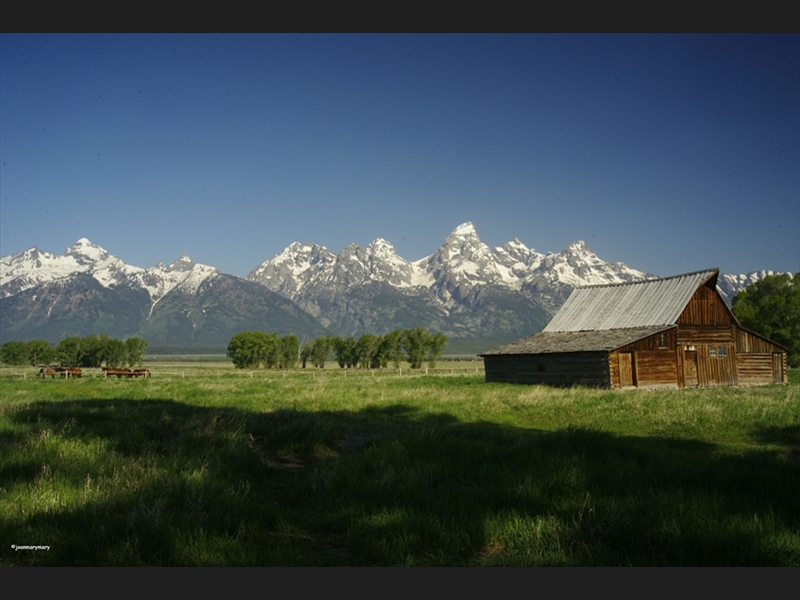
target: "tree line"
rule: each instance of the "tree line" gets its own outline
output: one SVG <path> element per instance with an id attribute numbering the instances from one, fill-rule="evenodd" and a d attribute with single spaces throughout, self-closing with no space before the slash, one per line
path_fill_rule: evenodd
<path id="1" fill-rule="evenodd" d="M 63 366 L 96 368 L 104 365 L 108 367 L 141 366 L 148 343 L 141 338 L 133 337 L 123 340 L 112 338 L 105 334 L 94 334 L 83 338 L 75 336 L 64 339 L 55 347 L 43 340 L 34 340 L 29 342 L 13 341 L 7 342 L 0 347 L 0 362 L 9 365 L 25 365 L 38 366 L 51 364 L 56 362 Z"/>
<path id="2" fill-rule="evenodd" d="M 227 349 L 227 355 L 233 362 L 236 368 L 255 368 L 262 365 L 266 368 L 294 368 L 300 363 L 301 367 L 325 368 L 325 364 L 332 353 L 340 368 L 355 368 L 372 369 L 385 368 L 391 363 L 397 368 L 402 360 L 408 361 L 412 368 L 419 369 L 426 360 L 430 367 L 434 367 L 447 342 L 446 336 L 441 332 L 433 334 L 423 327 L 410 330 L 396 330 L 385 335 L 363 334 L 357 340 L 352 337 L 322 336 L 304 342 L 301 346 L 297 337 L 292 334 L 281 337 L 276 333 L 266 333 L 258 331 L 241 332 L 232 337 Z"/>
<path id="3" fill-rule="evenodd" d="M 800 272 L 793 275 L 787 274 L 768 276 L 755 283 L 748 286 L 737 294 L 732 301 L 732 311 L 742 326 L 752 330 L 789 349 L 788 361 L 790 366 L 800 366 Z"/>

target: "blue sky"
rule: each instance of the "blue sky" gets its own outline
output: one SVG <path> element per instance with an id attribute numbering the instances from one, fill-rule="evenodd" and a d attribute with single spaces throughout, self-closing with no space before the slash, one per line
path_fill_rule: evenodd
<path id="1" fill-rule="evenodd" d="M 364 246 L 379 236 L 391 241 L 404 259 L 415 260 L 432 253 L 458 224 L 472 220 L 482 240 L 493 247 L 515 238 L 541 252 L 557 252 L 581 238 L 602 258 L 665 276 L 716 266 L 731 274 L 763 269 L 800 271 L 800 35 L 1 35 L 0 40 L 0 254 L 5 256 L 34 246 L 57 254 L 84 236 L 131 264 L 146 267 L 187 253 L 196 261 L 242 276 L 295 241 L 320 243 L 336 253 L 352 241 Z"/>

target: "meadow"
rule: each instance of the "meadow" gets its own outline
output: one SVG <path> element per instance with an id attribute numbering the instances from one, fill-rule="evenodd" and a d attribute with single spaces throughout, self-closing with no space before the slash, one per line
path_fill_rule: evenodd
<path id="1" fill-rule="evenodd" d="M 789 385 L 746 388 L 617 391 L 485 383 L 479 363 L 439 363 L 438 371 L 340 371 L 235 371 L 227 361 L 185 362 L 151 361 L 152 379 L 103 379 L 97 369 L 76 380 L 36 379 L 34 369 L 0 368 L 0 563 L 7 566 L 104 565 L 539 566 L 800 565 L 800 373 L 791 371 Z"/>

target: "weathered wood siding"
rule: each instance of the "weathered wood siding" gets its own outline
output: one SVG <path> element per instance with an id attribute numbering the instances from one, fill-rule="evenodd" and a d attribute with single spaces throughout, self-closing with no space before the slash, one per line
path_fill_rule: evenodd
<path id="1" fill-rule="evenodd" d="M 745 353 L 762 354 L 775 352 L 779 352 L 782 350 L 773 343 L 763 338 L 752 333 L 737 327 L 735 335 L 736 347 L 738 353 Z"/>
<path id="2" fill-rule="evenodd" d="M 773 369 L 773 357 L 771 353 L 765 353 L 761 354 L 753 353 L 741 353 L 737 355 L 736 364 L 737 368 L 739 385 L 745 386 L 760 385 L 764 385 L 772 383 L 774 378 Z"/>
<path id="3" fill-rule="evenodd" d="M 787 371 L 788 367 L 788 353 L 785 352 L 773 353 L 773 383 L 788 383 L 788 375 Z"/>
<path id="4" fill-rule="evenodd" d="M 642 351 L 636 353 L 636 359 L 638 387 L 678 387 L 677 366 L 677 361 L 675 352 L 661 351 Z"/>
<path id="5" fill-rule="evenodd" d="M 677 325 L 701 325 L 719 327 L 729 326 L 733 324 L 730 312 L 716 289 L 706 284 L 698 288 L 677 320 Z"/>
<path id="6" fill-rule="evenodd" d="M 609 361 L 611 376 L 611 385 L 615 388 L 626 387 L 630 385 L 638 387 L 678 387 L 680 383 L 678 377 L 678 360 L 676 355 L 677 341 L 677 329 L 672 329 L 660 334 L 656 334 L 620 348 L 610 354 Z M 629 360 L 633 372 L 629 378 L 626 372 Z M 630 360 L 624 355 L 631 354 Z"/>
<path id="7" fill-rule="evenodd" d="M 679 350 L 677 354 L 679 368 L 678 373 L 678 382 L 679 387 L 698 387 L 698 364 L 696 347 L 692 346 L 686 346 L 683 350 Z"/>
<path id="8" fill-rule="evenodd" d="M 583 352 L 579 353 L 542 354 L 534 355 L 484 355 L 484 364 L 487 382 L 501 382 L 535 384 L 545 384 L 557 386 L 583 385 L 595 387 L 610 387 L 608 352 Z"/>
<path id="9" fill-rule="evenodd" d="M 625 352 L 652 351 L 666 351 L 674 353 L 677 343 L 677 327 L 663 332 L 665 345 L 662 346 L 662 341 L 661 334 L 657 334 L 649 336 L 631 344 L 618 348 L 618 351 Z"/>
<path id="10" fill-rule="evenodd" d="M 703 387 L 728 386 L 737 385 L 737 373 L 735 357 L 735 350 L 733 345 L 722 346 L 697 344 L 697 366 L 698 386 Z M 720 348 L 725 350 L 725 355 L 720 355 Z"/>
<path id="11" fill-rule="evenodd" d="M 736 362 L 739 385 L 763 385 L 771 383 L 787 383 L 788 354 L 779 346 L 772 342 L 746 330 L 736 327 L 735 332 Z"/>
<path id="12" fill-rule="evenodd" d="M 715 345 L 734 345 L 734 326 L 715 327 L 686 325 L 678 327 L 678 344 L 683 346 L 696 344 Z"/>

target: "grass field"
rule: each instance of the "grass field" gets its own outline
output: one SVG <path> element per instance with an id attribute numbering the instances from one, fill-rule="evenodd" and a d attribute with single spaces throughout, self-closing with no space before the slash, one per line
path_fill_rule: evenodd
<path id="1" fill-rule="evenodd" d="M 241 372 L 224 362 L 159 361 L 147 365 L 155 374 L 150 380 L 101 379 L 98 372 L 78 380 L 36 380 L 34 370 L 0 369 L 0 564 L 11 565 L 800 565 L 800 376 L 792 370 L 790 385 L 744 389 L 728 388 L 657 391 L 611 391 L 486 384 L 472 363 L 440 363 L 435 375 L 339 371 Z"/>

